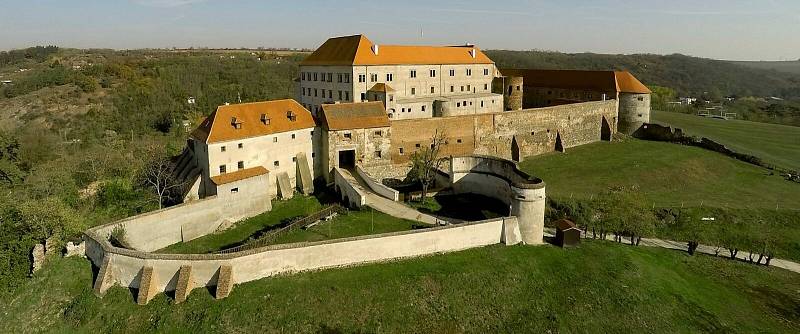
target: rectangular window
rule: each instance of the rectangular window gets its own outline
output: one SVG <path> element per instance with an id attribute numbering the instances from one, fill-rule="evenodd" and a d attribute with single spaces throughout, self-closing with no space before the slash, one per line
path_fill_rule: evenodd
<path id="1" fill-rule="evenodd" d="M 349 93 L 348 91 L 345 91 L 345 100 L 348 101 L 350 100 Z"/>
<path id="2" fill-rule="evenodd" d="M 291 137 L 291 139 L 295 139 L 296 138 L 296 134 L 292 134 Z"/>
<path id="3" fill-rule="evenodd" d="M 304 81 L 306 80 L 305 76 L 305 72 L 302 72 L 301 75 L 301 80 Z"/>
<path id="4" fill-rule="evenodd" d="M 238 187 L 237 188 L 233 188 L 229 191 L 232 193 L 238 193 L 239 190 Z"/>
<path id="5" fill-rule="evenodd" d="M 411 70 L 410 73 L 410 78 L 416 78 L 416 74 L 417 74 L 416 70 Z"/>
<path id="6" fill-rule="evenodd" d="M 433 94 L 435 93 L 435 88 L 436 87 L 432 86 L 430 88 L 430 93 Z"/>
<path id="7" fill-rule="evenodd" d="M 432 78 L 436 77 L 436 70 L 431 69 L 430 72 L 430 77 Z"/>
<path id="8" fill-rule="evenodd" d="M 376 130 L 378 131 L 374 131 L 374 136 L 379 137 L 383 136 L 382 135 L 382 131 L 380 130 Z"/>
<path id="9" fill-rule="evenodd" d="M 387 82 L 391 82 L 393 78 L 393 75 L 391 73 L 387 73 L 386 76 L 386 80 Z"/>
<path id="10" fill-rule="evenodd" d="M 462 139 L 457 139 L 457 143 L 462 143 Z"/>
<path id="11" fill-rule="evenodd" d="M 343 74 L 339 73 L 337 76 L 337 81 L 338 83 L 342 83 L 343 81 Z"/>
<path id="12" fill-rule="evenodd" d="M 276 143 L 278 142 L 278 137 L 276 136 L 277 137 L 273 137 L 273 142 Z"/>
<path id="13" fill-rule="evenodd" d="M 333 82 L 333 73 L 327 73 L 327 82 Z"/>
<path id="14" fill-rule="evenodd" d="M 452 84 L 450 87 L 450 91 L 451 93 L 454 92 L 454 87 Z"/>
<path id="15" fill-rule="evenodd" d="M 296 162 L 297 158 L 296 157 L 292 157 L 292 161 L 295 162 Z"/>
<path id="16" fill-rule="evenodd" d="M 485 77 L 487 75 L 489 75 L 489 69 L 487 68 L 485 70 L 484 68 L 484 73 Z"/>
<path id="17" fill-rule="evenodd" d="M 358 82 L 361 83 L 365 82 L 366 80 L 366 75 L 364 74 L 359 74 L 358 77 Z"/>
<path id="18" fill-rule="evenodd" d="M 318 96 L 318 92 L 316 88 L 314 88 L 314 97 L 317 97 Z"/>
<path id="19" fill-rule="evenodd" d="M 422 146 L 418 143 L 416 144 L 415 145 L 416 148 L 420 148 Z"/>
<path id="20" fill-rule="evenodd" d="M 484 84 L 484 90 L 488 90 L 488 84 Z"/>
<path id="21" fill-rule="evenodd" d="M 455 76 L 455 70 L 453 69 L 452 68 L 449 72 L 449 73 L 451 77 L 454 76 Z"/>
<path id="22" fill-rule="evenodd" d="M 471 76 L 471 69 L 467 68 L 469 69 L 466 69 L 466 74 L 467 76 Z"/>
<path id="23" fill-rule="evenodd" d="M 313 81 L 318 81 L 318 75 L 315 71 L 315 73 L 313 73 Z"/>
<path id="24" fill-rule="evenodd" d="M 220 149 L 221 152 L 226 152 L 226 146 L 221 146 Z"/>
<path id="25" fill-rule="evenodd" d="M 361 99 L 362 101 L 366 100 L 366 93 L 361 93 Z"/>
<path id="26" fill-rule="evenodd" d="M 425 112 L 424 111 L 426 110 L 426 106 L 424 105 L 421 106 L 421 111 Z"/>
<path id="27" fill-rule="evenodd" d="M 243 148 L 243 143 L 238 143 L 238 148 L 241 149 Z"/>
<path id="28" fill-rule="evenodd" d="M 461 86 L 460 87 L 461 92 L 465 91 L 464 90 L 464 86 L 463 85 Z"/>
<path id="29" fill-rule="evenodd" d="M 484 106 L 484 102 L 485 101 L 481 100 L 480 105 L 481 108 L 485 107 Z"/>
<path id="30" fill-rule="evenodd" d="M 331 99 L 332 99 L 332 90 L 329 90 L 328 93 L 328 98 Z"/>
<path id="31" fill-rule="evenodd" d="M 279 167 L 279 160 L 278 162 L 277 160 L 273 162 L 273 166 L 275 167 Z"/>
<path id="32" fill-rule="evenodd" d="M 412 87 L 411 90 L 411 95 L 415 95 L 415 91 L 416 92 L 414 87 Z"/>
<path id="33" fill-rule="evenodd" d="M 221 174 L 225 174 L 226 172 L 226 165 L 220 165 L 219 168 L 219 173 Z"/>
<path id="34" fill-rule="evenodd" d="M 467 90 L 469 93 L 471 90 L 471 85 L 467 85 L 466 91 Z"/>
<path id="35" fill-rule="evenodd" d="M 401 108 L 401 112 L 405 112 L 405 108 Z"/>
<path id="36" fill-rule="evenodd" d="M 244 169 L 244 161 L 239 161 L 237 164 L 237 168 L 240 169 Z"/>
<path id="37" fill-rule="evenodd" d="M 399 148 L 399 153 L 400 155 L 404 155 L 404 150 L 401 146 L 401 148 Z"/>
<path id="38" fill-rule="evenodd" d="M 371 82 L 375 82 L 378 81 L 378 74 L 371 74 L 370 76 Z"/>
<path id="39" fill-rule="evenodd" d="M 374 157 L 377 158 L 381 158 L 382 154 L 382 152 L 380 151 L 375 151 L 374 153 Z"/>
<path id="40" fill-rule="evenodd" d="M 343 93 L 340 89 L 338 92 L 338 99 L 341 100 L 342 100 L 343 94 Z"/>
<path id="41" fill-rule="evenodd" d="M 344 138 L 349 139 L 353 138 L 352 137 L 352 134 L 348 132 L 349 133 L 345 133 L 343 134 Z"/>
<path id="42" fill-rule="evenodd" d="M 345 74 L 344 77 L 344 82 L 346 83 L 350 83 L 350 74 Z"/>

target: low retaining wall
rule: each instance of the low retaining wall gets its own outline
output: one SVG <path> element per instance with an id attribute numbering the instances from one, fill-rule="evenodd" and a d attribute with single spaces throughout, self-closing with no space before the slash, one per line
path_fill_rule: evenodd
<path id="1" fill-rule="evenodd" d="M 346 204 L 352 207 L 361 207 L 366 205 L 366 194 L 355 185 L 359 183 L 354 178 L 347 170 L 343 170 L 339 168 L 333 168 L 334 182 L 337 193 L 340 193 L 344 202 L 346 197 Z"/>
<path id="2" fill-rule="evenodd" d="M 271 202 L 268 195 L 255 195 L 242 192 L 234 194 L 227 194 L 223 197 L 215 196 L 131 217 L 92 229 L 93 233 L 107 238 L 116 227 L 123 227 L 125 231 L 125 238 L 129 246 L 137 250 L 146 251 L 154 251 L 182 241 L 187 241 L 214 232 L 224 221 L 233 222 L 271 210 Z"/>
<path id="3" fill-rule="evenodd" d="M 368 174 L 362 167 L 357 165 L 355 169 L 357 173 L 364 181 L 370 188 L 374 192 L 386 198 L 390 199 L 394 201 L 399 201 L 399 192 L 377 181 Z"/>
<path id="4" fill-rule="evenodd" d="M 226 276 L 226 281 L 237 284 L 279 274 L 387 260 L 460 250 L 500 243 L 511 245 L 521 242 L 516 216 L 496 219 L 425 229 L 340 239 L 318 242 L 277 245 L 227 254 L 154 254 L 115 247 L 94 231 L 87 231 L 85 235 L 87 256 L 102 270 L 95 283 L 95 291 L 101 294 L 110 287 L 117 284 L 126 287 L 139 288 L 142 283 L 142 273 L 145 267 L 152 268 L 152 274 L 147 275 L 149 289 L 160 291 L 171 291 L 176 289 L 182 267 L 191 266 L 189 287 L 217 286 L 222 266 L 230 266 L 232 275 Z"/>

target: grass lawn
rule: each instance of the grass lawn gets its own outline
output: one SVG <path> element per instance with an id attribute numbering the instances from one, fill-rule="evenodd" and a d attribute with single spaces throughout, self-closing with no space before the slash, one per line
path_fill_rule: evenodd
<path id="1" fill-rule="evenodd" d="M 769 175 L 771 171 L 730 158 L 724 155 L 699 148 L 667 143 L 630 139 L 620 142 L 599 142 L 569 149 L 564 153 L 555 153 L 528 158 L 519 165 L 523 170 L 546 181 L 548 197 L 565 197 L 573 196 L 587 198 L 616 185 L 637 185 L 657 207 L 678 206 L 683 202 L 688 206 L 698 206 L 701 202 L 707 206 L 728 207 L 775 208 L 776 204 L 781 208 L 791 208 L 800 209 L 800 184 L 787 181 L 778 175 Z"/>
<path id="2" fill-rule="evenodd" d="M 651 115 L 654 122 L 683 129 L 686 134 L 702 137 L 706 137 L 719 142 L 738 152 L 753 155 L 759 157 L 766 162 L 779 166 L 796 170 L 800 170 L 800 127 L 738 120 L 724 120 L 700 117 L 693 115 L 660 111 L 654 111 Z"/>
<path id="3" fill-rule="evenodd" d="M 207 253 L 236 246 L 242 243 L 260 231 L 274 228 L 289 221 L 294 217 L 305 216 L 321 209 L 323 205 L 316 197 L 295 195 L 292 199 L 284 201 L 273 201 L 273 210 L 238 223 L 232 228 L 223 232 L 204 236 L 185 243 L 177 243 L 158 251 L 158 253 L 176 253 L 180 254 L 199 253 Z M 299 229 L 283 234 L 275 239 L 271 244 L 299 242 L 304 241 L 315 241 L 372 234 L 409 230 L 416 227 L 415 222 L 397 218 L 369 208 L 358 211 L 350 211 L 346 214 L 342 214 L 328 222 L 314 226 L 306 230 Z"/>
<path id="4" fill-rule="evenodd" d="M 681 252 L 587 240 L 579 248 L 565 249 L 548 246 L 493 246 L 440 255 L 383 263 L 268 278 L 236 286 L 228 298 L 215 301 L 206 289 L 195 289 L 184 304 L 173 305 L 170 298 L 161 293 L 146 306 L 135 306 L 131 290 L 113 287 L 102 300 L 92 294 L 91 270 L 89 261 L 75 258 L 54 260 L 6 301 L 0 304 L 0 321 L 5 331 L 14 333 L 45 332 L 137 333 L 146 332 L 284 333 L 289 332 L 405 332 L 428 333 L 470 332 L 477 333 L 540 332 L 669 333 L 711 332 L 750 333 L 756 332 L 793 333 L 800 331 L 800 275 L 779 269 L 758 266 L 702 255 L 691 257 Z"/>

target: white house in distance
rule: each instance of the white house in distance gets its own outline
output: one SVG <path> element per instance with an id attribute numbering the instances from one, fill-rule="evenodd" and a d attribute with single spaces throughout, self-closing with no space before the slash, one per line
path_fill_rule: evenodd
<path id="1" fill-rule="evenodd" d="M 223 188 L 232 192 L 242 191 L 237 185 L 266 188 L 267 193 L 272 197 L 279 195 L 290 198 L 295 188 L 305 193 L 310 193 L 313 189 L 313 141 L 315 122 L 310 112 L 293 99 L 279 100 L 218 106 L 216 111 L 207 117 L 192 134 L 192 147 L 195 164 L 200 171 L 199 186 L 195 186 L 198 199 L 215 195 Z M 247 180 L 266 175 L 266 185 L 253 184 Z"/>
<path id="2" fill-rule="evenodd" d="M 499 112 L 503 110 L 503 94 L 492 93 L 492 82 L 497 73 L 494 62 L 474 45 L 446 46 L 425 46 L 381 45 L 374 43 L 361 34 L 329 39 L 300 63 L 300 73 L 298 95 L 301 104 L 318 116 L 323 105 L 338 102 L 359 102 L 381 100 L 390 119 L 424 118 L 482 113 Z"/>

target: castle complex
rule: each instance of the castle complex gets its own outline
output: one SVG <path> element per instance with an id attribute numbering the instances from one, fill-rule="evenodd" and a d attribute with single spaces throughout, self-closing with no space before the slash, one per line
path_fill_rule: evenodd
<path id="1" fill-rule="evenodd" d="M 220 193 L 215 189 L 223 182 L 247 184 L 252 177 L 268 174 L 267 192 L 272 196 L 289 197 L 295 188 L 309 193 L 313 180 L 332 182 L 333 167 L 375 166 L 405 163 L 414 151 L 429 144 L 430 137 L 437 130 L 444 131 L 449 140 L 442 153 L 449 155 L 485 154 L 518 161 L 528 156 L 571 147 L 599 140 L 608 140 L 616 132 L 630 134 L 650 118 L 650 91 L 627 71 L 582 71 L 499 69 L 477 46 L 413 46 L 379 45 L 360 35 L 329 39 L 301 62 L 296 99 L 221 106 L 205 120 L 193 134 L 187 158 L 182 159 L 181 176 L 194 184 L 187 198 L 202 198 Z"/>
<path id="2" fill-rule="evenodd" d="M 297 100 L 290 99 L 218 106 L 193 132 L 172 173 L 187 184 L 183 204 L 95 227 L 85 232 L 86 254 L 99 269 L 93 288 L 100 296 L 113 284 L 137 289 L 137 303 L 145 304 L 161 291 L 174 291 L 175 302 L 183 302 L 195 287 L 215 286 L 215 298 L 225 298 L 236 284 L 279 274 L 460 250 L 499 243 L 536 245 L 543 242 L 546 191 L 545 181 L 519 170 L 516 163 L 529 156 L 556 151 L 611 138 L 617 132 L 630 134 L 650 118 L 650 91 L 628 72 L 602 71 L 552 71 L 497 69 L 492 61 L 474 45 L 435 47 L 378 45 L 361 35 L 331 38 L 300 64 Z M 233 222 L 272 210 L 272 199 L 312 193 L 315 186 L 332 187 L 345 205 L 359 207 L 367 205 L 394 216 L 427 224 L 428 228 L 323 241 L 223 250 L 214 254 L 162 254 L 153 252 L 227 228 Z M 387 185 L 386 178 L 405 177 L 412 154 L 430 145 L 433 134 L 438 132 L 446 137 L 440 152 L 449 158 L 444 170 L 436 171 L 437 180 L 453 194 L 479 194 L 499 200 L 509 208 L 508 216 L 472 222 L 445 222 L 399 203 L 399 192 Z M 126 247 L 111 244 L 112 233 L 125 230 Z"/>

